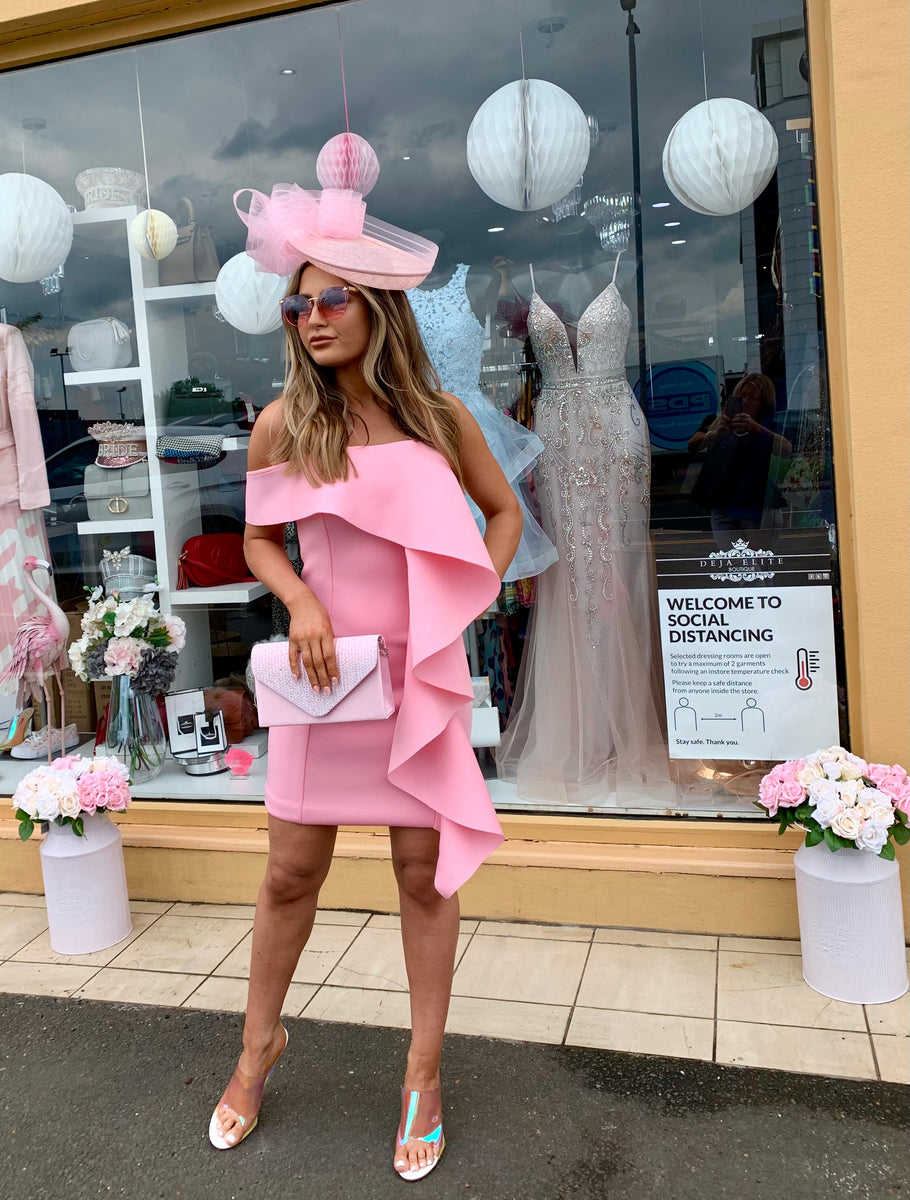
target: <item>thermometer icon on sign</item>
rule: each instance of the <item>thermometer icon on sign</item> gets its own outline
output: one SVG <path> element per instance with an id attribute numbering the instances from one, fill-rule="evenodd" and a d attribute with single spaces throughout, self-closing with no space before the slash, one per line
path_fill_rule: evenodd
<path id="1" fill-rule="evenodd" d="M 800 648 L 797 652 L 797 670 L 795 685 L 799 690 L 808 690 L 812 687 L 813 681 L 810 675 L 818 670 L 819 660 L 818 652 Z"/>

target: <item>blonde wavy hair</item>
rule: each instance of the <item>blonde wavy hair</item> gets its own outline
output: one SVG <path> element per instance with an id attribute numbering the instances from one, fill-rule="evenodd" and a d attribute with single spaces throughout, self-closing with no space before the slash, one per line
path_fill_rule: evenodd
<path id="1" fill-rule="evenodd" d="M 405 436 L 435 448 L 445 457 L 463 487 L 460 463 L 460 429 L 456 411 L 440 392 L 439 380 L 425 350 L 409 301 L 403 291 L 373 289 L 357 284 L 357 291 L 369 307 L 371 334 L 360 366 L 364 381 L 381 404 L 385 405 L 394 424 Z M 287 345 L 285 383 L 282 395 L 283 425 L 274 440 L 270 460 L 274 463 L 288 462 L 290 472 L 301 473 L 315 486 L 347 479 L 350 464 L 346 451 L 354 420 L 346 395 L 334 384 L 334 371 L 319 367 L 310 357 L 296 329 L 285 326 Z M 305 262 L 291 279 L 286 295 L 298 294 Z"/>

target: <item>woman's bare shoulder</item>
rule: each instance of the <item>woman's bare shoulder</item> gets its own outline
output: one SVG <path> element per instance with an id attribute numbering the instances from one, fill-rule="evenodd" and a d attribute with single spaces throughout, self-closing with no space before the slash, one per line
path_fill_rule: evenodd
<path id="1" fill-rule="evenodd" d="M 248 452 L 248 469 L 255 470 L 272 465 L 271 455 L 276 440 L 283 428 L 284 418 L 282 398 L 279 397 L 264 408 L 257 418 L 252 430 Z"/>

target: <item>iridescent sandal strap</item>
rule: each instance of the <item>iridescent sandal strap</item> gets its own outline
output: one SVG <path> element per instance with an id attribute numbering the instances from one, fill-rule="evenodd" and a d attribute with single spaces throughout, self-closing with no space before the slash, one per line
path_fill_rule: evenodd
<path id="1" fill-rule="evenodd" d="M 404 1146 L 411 1137 L 411 1129 L 416 1117 L 421 1096 L 426 1096 L 439 1093 L 441 1089 L 435 1088 L 424 1092 L 416 1091 L 410 1092 L 404 1133 L 398 1135 L 398 1146 Z M 441 1119 L 439 1124 L 427 1135 L 414 1137 L 414 1140 L 418 1140 L 433 1146 L 440 1141 L 442 1134 L 442 1124 Z M 402 1089 L 403 1096 L 406 1089 Z"/>

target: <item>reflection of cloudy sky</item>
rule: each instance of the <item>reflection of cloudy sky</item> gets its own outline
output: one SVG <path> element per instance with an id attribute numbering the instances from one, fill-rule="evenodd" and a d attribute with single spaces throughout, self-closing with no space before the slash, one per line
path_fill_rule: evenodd
<path id="1" fill-rule="evenodd" d="M 230 204 L 234 189 L 288 179 L 315 187 L 315 156 L 325 139 L 344 128 L 335 9 L 319 9 L 0 77 L 0 171 L 22 170 L 23 137 L 26 169 L 54 184 L 67 201 L 82 206 L 71 181 L 86 166 L 114 164 L 143 170 L 136 83 L 139 72 L 152 204 L 174 213 L 181 195 L 192 197 L 198 218 L 214 227 L 222 259 L 242 248 L 244 231 Z M 502 210 L 479 191 L 466 167 L 465 136 L 472 116 L 486 95 L 521 74 L 515 5 L 484 0 L 360 0 L 342 6 L 351 126 L 370 140 L 381 157 L 382 175 L 368 203 L 375 215 L 414 228 L 444 228 L 455 258 L 482 265 L 501 252 L 520 264 L 562 258 L 554 227 L 540 224 L 537 215 Z M 685 295 L 687 324 L 712 325 L 730 368 L 739 365 L 734 338 L 744 332 L 738 217 L 703 218 L 673 203 L 670 209 L 652 210 L 651 201 L 668 197 L 659 166 L 663 142 L 677 116 L 704 97 L 698 5 L 674 0 L 640 0 L 636 11 L 645 238 L 645 275 L 649 309 L 660 296 Z M 522 0 L 526 74 L 559 83 L 607 129 L 586 170 L 584 193 L 632 190 L 626 18 L 618 5 L 586 0 Z M 709 93 L 755 100 L 749 58 L 753 24 L 789 13 L 769 12 L 765 0 L 702 0 Z M 550 48 L 536 23 L 557 10 L 568 20 Z M 22 120 L 41 116 L 48 124 L 40 138 L 22 132 Z M 683 223 L 672 235 L 662 223 L 671 218 Z M 673 234 L 688 239 L 684 247 L 669 246 Z M 506 225 L 504 234 L 489 235 L 488 226 Z M 298 70 L 292 77 L 278 75 L 284 65 Z M 625 284 L 626 299 L 634 302 L 634 286 Z"/>

